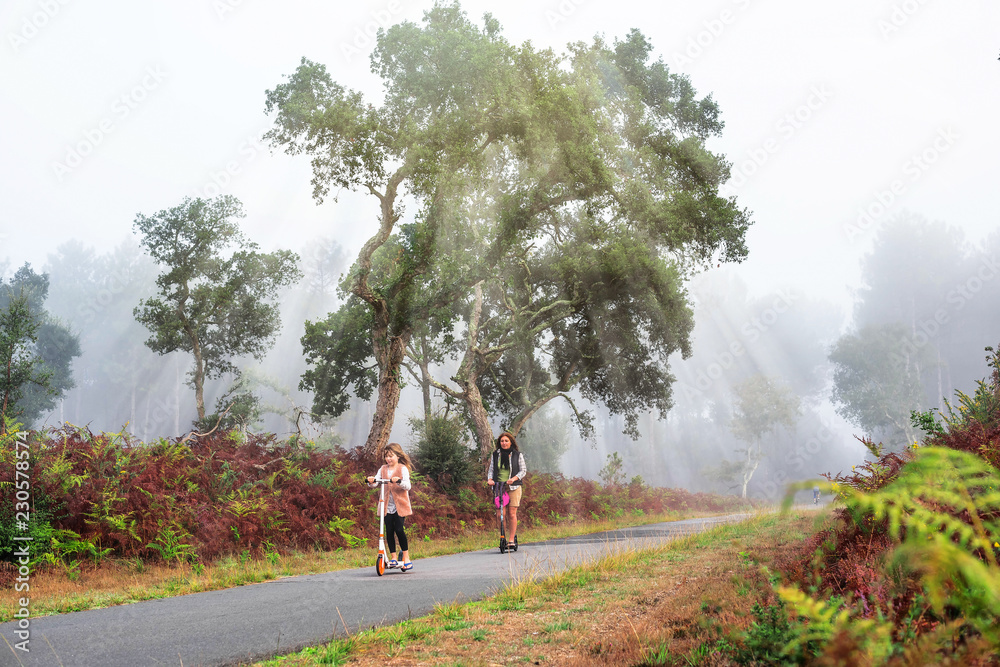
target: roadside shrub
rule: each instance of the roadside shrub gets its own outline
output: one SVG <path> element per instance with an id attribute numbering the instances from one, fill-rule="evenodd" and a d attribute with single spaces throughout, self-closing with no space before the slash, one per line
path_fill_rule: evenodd
<path id="1" fill-rule="evenodd" d="M 467 446 L 465 440 L 466 428 L 458 418 L 445 415 L 431 415 L 426 421 L 415 418 L 410 420 L 411 428 L 416 436 L 415 461 L 422 475 L 433 480 L 450 495 L 457 495 L 459 488 L 471 481 L 473 474 L 473 458 L 477 452 Z"/>

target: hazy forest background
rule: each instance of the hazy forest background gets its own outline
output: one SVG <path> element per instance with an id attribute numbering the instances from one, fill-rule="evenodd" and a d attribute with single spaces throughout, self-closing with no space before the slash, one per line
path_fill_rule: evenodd
<path id="1" fill-rule="evenodd" d="M 906 213 L 883 225 L 863 266 L 864 284 L 849 313 L 793 288 L 759 296 L 724 268 L 701 273 L 691 281 L 689 295 L 695 318 L 692 356 L 672 359 L 675 405 L 663 421 L 651 413 L 639 422 L 641 437 L 636 441 L 622 434 L 623 423 L 597 406 L 594 437 L 584 440 L 572 426 L 564 404 L 556 400 L 528 422 L 521 442 L 536 468 L 557 469 L 568 475 L 596 478 L 610 452 L 620 453 L 626 476 L 640 474 L 647 483 L 699 490 L 738 491 L 735 481 L 719 481 L 719 462 L 747 445 L 733 433 L 741 386 L 760 375 L 788 388 L 800 402 L 800 412 L 790 427 L 777 428 L 767 436 L 766 455 L 750 484 L 749 495 L 777 497 L 786 482 L 843 470 L 861 458 L 852 434 L 872 433 L 896 450 L 914 439 L 908 423 L 909 410 L 943 407 L 943 398 L 987 375 L 983 351 L 1000 328 L 1000 287 L 993 258 L 1000 256 L 1000 231 L 980 246 L 970 245 L 956 228 Z M 190 431 L 196 414 L 186 378 L 191 356 L 180 352 L 160 357 L 144 345 L 149 332 L 136 322 L 132 309 L 155 291 L 156 266 L 131 236 L 114 249 L 100 250 L 76 240 L 64 241 L 37 272 L 48 276 L 47 314 L 79 338 L 79 356 L 72 357 L 70 387 L 29 425 L 37 427 L 71 423 L 101 432 L 125 429 L 144 440 L 180 436 Z M 300 344 L 304 321 L 320 319 L 339 305 L 336 283 L 351 259 L 334 238 L 316 238 L 298 248 L 304 278 L 280 294 L 282 331 L 262 364 L 242 362 L 243 380 L 261 399 L 264 414 L 251 430 L 286 437 L 298 429 L 326 446 L 363 444 L 370 427 L 374 402 L 355 399 L 342 418 L 318 425 L 298 413 L 309 410 L 311 396 L 297 388 L 306 366 Z M 392 436 L 405 444 L 411 439 L 406 418 L 421 414 L 420 390 L 411 382 L 404 391 Z M 214 401 L 230 387 L 231 378 L 206 383 L 207 400 Z M 3 266 L 8 285 L 15 279 L 10 259 Z"/>

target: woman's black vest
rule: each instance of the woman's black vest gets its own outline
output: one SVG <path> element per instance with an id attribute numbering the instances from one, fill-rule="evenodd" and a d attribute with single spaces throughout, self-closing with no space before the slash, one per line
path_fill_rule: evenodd
<path id="1" fill-rule="evenodd" d="M 520 469 L 519 467 L 520 453 L 512 447 L 510 450 L 510 460 L 511 470 L 510 477 L 519 476 Z M 499 448 L 494 450 L 492 457 L 492 462 L 493 476 L 494 480 L 499 480 L 499 470 L 500 454 L 501 450 Z M 521 483 L 520 477 L 517 482 L 511 485 L 510 488 L 518 488 Z"/>

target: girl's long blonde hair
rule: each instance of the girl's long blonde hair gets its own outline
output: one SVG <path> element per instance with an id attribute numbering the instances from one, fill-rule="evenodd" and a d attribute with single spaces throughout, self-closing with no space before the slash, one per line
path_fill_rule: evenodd
<path id="1" fill-rule="evenodd" d="M 384 463 L 385 456 L 387 452 L 391 451 L 395 453 L 400 463 L 408 468 L 408 470 L 413 470 L 412 462 L 402 449 L 401 445 L 398 443 L 388 443 L 382 450 L 380 453 L 380 457 Z"/>

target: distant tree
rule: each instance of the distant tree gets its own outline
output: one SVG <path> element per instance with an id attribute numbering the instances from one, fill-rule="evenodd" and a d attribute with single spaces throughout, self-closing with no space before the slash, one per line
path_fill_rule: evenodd
<path id="1" fill-rule="evenodd" d="M 764 443 L 766 437 L 781 427 L 792 430 L 800 413 L 800 400 L 784 386 L 764 376 L 759 375 L 750 378 L 735 387 L 736 403 L 730 429 L 737 438 L 747 443 L 745 448 L 741 450 L 741 496 L 747 498 L 747 486 L 760 463 L 767 454 Z"/>
<path id="2" fill-rule="evenodd" d="M 249 355 L 260 361 L 272 344 L 280 325 L 279 310 L 273 302 L 280 287 L 291 284 L 301 277 L 295 253 L 285 250 L 265 254 L 257 252 L 258 246 L 244 237 L 235 219 L 244 217 L 242 206 L 235 197 L 224 195 L 211 200 L 186 198 L 181 205 L 158 212 L 152 216 L 138 215 L 133 227 L 141 236 L 141 244 L 158 263 L 167 269 L 157 277 L 158 296 L 145 299 L 134 309 L 134 317 L 153 333 L 145 344 L 160 355 L 179 350 L 191 353 L 195 359 L 189 381 L 194 388 L 198 420 L 205 420 L 204 384 L 206 379 L 239 372 L 231 360 L 236 356 Z"/>
<path id="3" fill-rule="evenodd" d="M 89 424 L 93 429 L 116 430 L 127 424 L 129 431 L 143 440 L 163 435 L 167 424 L 174 434 L 181 431 L 180 400 L 183 385 L 182 358 L 171 359 L 171 372 L 164 372 L 164 360 L 144 345 L 149 333 L 133 316 L 135 303 L 156 291 L 157 264 L 141 247 L 135 236 L 128 234 L 116 247 L 104 248 L 100 253 L 73 240 L 62 243 L 48 257 L 45 266 L 51 285 L 46 307 L 79 334 L 82 355 L 72 364 L 77 387 L 67 393 L 62 407 L 69 422 Z M 187 412 L 194 413 L 193 404 Z"/>
<path id="4" fill-rule="evenodd" d="M 386 442 L 399 396 L 401 368 L 409 350 L 415 364 L 429 357 L 411 345 L 415 332 L 429 320 L 463 360 L 450 390 L 466 404 L 482 451 L 492 448 L 493 437 L 479 380 L 518 342 L 523 354 L 561 325 L 558 363 L 549 368 L 550 351 L 524 357 L 519 367 L 534 378 L 551 371 L 555 381 L 536 395 L 497 389 L 497 395 L 517 402 L 511 413 L 520 424 L 542 405 L 576 385 L 629 416 L 639 407 L 669 408 L 669 381 L 664 350 L 685 350 L 689 320 L 679 277 L 710 262 L 742 260 L 749 215 L 717 192 L 729 172 L 727 162 L 704 147 L 708 139 L 722 130 L 718 108 L 710 98 L 698 100 L 687 78 L 667 71 L 662 61 L 650 62 L 651 45 L 637 30 L 612 46 L 598 39 L 592 45 L 574 44 L 565 60 L 527 44 L 516 50 L 501 37 L 498 23 L 488 15 L 481 30 L 455 5 L 437 5 L 425 15 L 425 27 L 403 22 L 380 34 L 371 65 L 386 83 L 385 103 L 377 108 L 332 81 L 324 67 L 305 60 L 288 83 L 268 92 L 267 111 L 279 113 L 268 139 L 290 153 L 306 152 L 313 156 L 314 196 L 323 198 L 331 186 L 368 191 L 378 200 L 380 227 L 359 254 L 344 287 L 358 302 L 344 306 L 353 313 L 321 324 L 331 344 L 353 355 L 357 394 L 371 388 L 371 373 L 377 372 L 378 404 L 366 447 L 373 449 Z M 613 312 L 630 302 L 628 260 L 635 253 L 657 262 L 634 289 L 645 290 L 635 311 L 646 317 L 654 300 L 667 305 L 668 332 L 636 326 L 630 339 L 607 338 L 606 355 L 597 354 L 601 335 L 629 321 Z M 535 252 L 558 258 L 566 244 L 575 244 L 577 267 L 555 267 L 547 283 L 523 290 L 504 281 L 515 274 L 504 272 Z M 320 396 L 327 388 L 346 393 L 352 384 L 334 376 L 349 364 L 331 352 L 306 347 L 307 355 L 329 362 L 304 377 L 304 387 L 316 391 L 317 406 L 346 406 L 345 400 Z M 366 322 L 353 310 L 367 308 L 372 354 L 361 357 L 356 346 L 363 332 L 337 329 Z M 399 198 L 405 188 L 418 206 L 413 222 L 400 223 Z M 638 340 L 656 357 L 630 376 L 629 362 L 643 355 L 631 345 Z M 324 344 L 323 337 L 307 335 L 303 345 Z M 504 321 L 475 322 L 504 311 Z M 599 304 L 587 311 L 589 291 Z"/>
<path id="5" fill-rule="evenodd" d="M 74 386 L 71 371 L 72 359 L 80 355 L 79 338 L 45 311 L 44 304 L 48 294 L 49 280 L 47 274 L 36 274 L 27 263 L 7 282 L 0 280 L 0 407 L 0 417 L 16 417 L 29 425 L 56 405 L 56 401 Z"/>
<path id="6" fill-rule="evenodd" d="M 857 331 L 869 326 L 900 324 L 910 339 L 919 344 L 923 353 L 919 358 L 911 358 L 929 399 L 943 409 L 943 401 L 966 382 L 978 375 L 981 361 L 976 351 L 992 343 L 999 318 L 994 304 L 1000 303 L 1000 254 L 985 241 L 979 248 L 969 243 L 960 227 L 926 219 L 912 213 L 904 213 L 885 223 L 875 238 L 872 249 L 862 260 L 862 286 L 857 295 L 854 320 Z"/>
<path id="7" fill-rule="evenodd" d="M 902 324 L 895 323 L 876 326 L 869 326 L 840 338 L 830 352 L 830 359 L 834 366 L 832 398 L 838 414 L 874 437 L 891 439 L 901 446 L 914 441 L 916 434 L 910 420 L 911 411 L 923 409 L 926 400 L 921 379 L 921 370 L 928 368 L 932 361 L 930 348 L 919 343 Z"/>
<path id="8" fill-rule="evenodd" d="M 605 466 L 600 471 L 599 476 L 602 482 L 606 486 L 621 486 L 625 483 L 624 461 L 617 451 L 607 455 Z"/>
<path id="9" fill-rule="evenodd" d="M 348 266 L 350 259 L 347 253 L 338 241 L 326 237 L 312 240 L 302 254 L 305 280 L 304 285 L 308 293 L 317 297 L 331 297 L 336 295 L 341 275 Z"/>
<path id="10" fill-rule="evenodd" d="M 519 448 L 530 458 L 530 466 L 533 471 L 552 473 L 561 472 L 560 459 L 569 447 L 570 427 L 569 419 L 549 404 L 537 412 L 526 423 L 518 437 Z"/>

